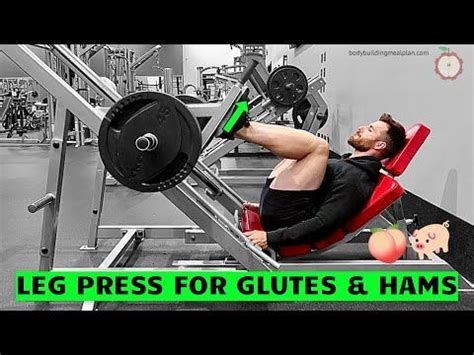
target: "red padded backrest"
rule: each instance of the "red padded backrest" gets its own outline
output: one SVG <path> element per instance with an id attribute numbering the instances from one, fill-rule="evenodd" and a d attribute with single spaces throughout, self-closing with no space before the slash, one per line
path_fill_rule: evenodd
<path id="1" fill-rule="evenodd" d="M 343 227 L 346 233 L 354 232 L 365 225 L 370 220 L 382 212 L 394 202 L 402 196 L 405 190 L 391 177 L 381 174 L 381 177 L 364 209 L 355 216 L 345 223 L 344 227 Z"/>
<path id="2" fill-rule="evenodd" d="M 406 138 L 404 147 L 400 151 L 400 152 L 391 158 L 387 159 L 383 162 L 384 169 L 394 176 L 398 176 L 402 174 L 405 170 L 415 155 L 430 133 L 431 131 L 428 127 L 421 123 L 418 123 L 406 131 Z"/>

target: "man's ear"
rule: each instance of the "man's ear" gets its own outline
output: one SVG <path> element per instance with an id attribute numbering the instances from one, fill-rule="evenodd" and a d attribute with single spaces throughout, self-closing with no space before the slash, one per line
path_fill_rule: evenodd
<path id="1" fill-rule="evenodd" d="M 376 141 L 375 146 L 374 144 L 374 149 L 378 150 L 382 150 L 386 148 L 387 147 L 387 143 L 383 141 Z"/>

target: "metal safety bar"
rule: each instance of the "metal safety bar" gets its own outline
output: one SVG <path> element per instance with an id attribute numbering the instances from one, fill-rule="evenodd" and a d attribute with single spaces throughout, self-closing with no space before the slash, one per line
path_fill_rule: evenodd
<path id="1" fill-rule="evenodd" d="M 45 196 L 36 201 L 32 203 L 28 206 L 28 210 L 30 213 L 34 213 L 43 208 L 54 201 L 55 197 L 55 195 L 51 193 L 47 193 Z"/>
<path id="2" fill-rule="evenodd" d="M 134 242 L 141 242 L 141 239 L 138 235 L 138 231 L 135 229 L 131 229 L 127 230 L 123 230 L 123 236 L 113 249 L 96 269 L 102 270 L 116 266 L 122 257 Z M 97 306 L 97 302 L 93 301 L 88 301 L 83 303 L 82 310 L 85 311 L 90 311 L 94 310 Z"/>

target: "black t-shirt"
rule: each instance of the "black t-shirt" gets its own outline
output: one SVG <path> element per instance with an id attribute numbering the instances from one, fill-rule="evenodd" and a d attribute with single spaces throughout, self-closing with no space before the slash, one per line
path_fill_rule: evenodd
<path id="1" fill-rule="evenodd" d="M 323 181 L 315 196 L 317 206 L 314 211 L 314 217 L 305 220 L 294 225 L 267 232 L 268 245 L 275 246 L 289 244 L 299 244 L 311 242 L 328 235 L 362 210 L 368 201 L 380 177 L 380 170 L 382 165 L 378 159 L 368 156 L 348 158 L 349 154 L 345 154 L 339 159 L 329 159 Z"/>

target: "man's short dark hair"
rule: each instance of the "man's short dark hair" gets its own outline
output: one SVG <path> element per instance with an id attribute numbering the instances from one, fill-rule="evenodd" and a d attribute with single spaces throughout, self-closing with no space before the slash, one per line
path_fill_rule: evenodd
<path id="1" fill-rule="evenodd" d="M 406 135 L 405 128 L 398 122 L 393 119 L 391 115 L 387 113 L 383 113 L 379 119 L 381 121 L 387 123 L 389 127 L 387 133 L 386 132 L 387 140 L 386 139 L 387 146 L 383 158 L 388 158 L 393 156 L 398 153 L 403 146 L 405 142 Z"/>

